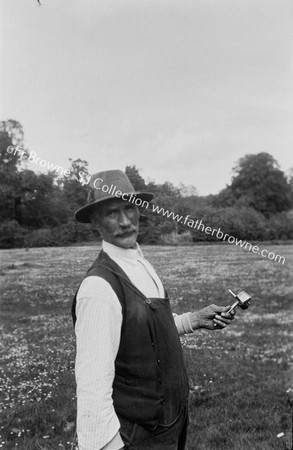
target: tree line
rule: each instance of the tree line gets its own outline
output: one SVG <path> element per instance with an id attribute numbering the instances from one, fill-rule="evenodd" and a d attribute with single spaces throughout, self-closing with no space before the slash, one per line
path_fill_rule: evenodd
<path id="1" fill-rule="evenodd" d="M 24 146 L 24 135 L 22 126 L 17 120 L 0 121 L 0 248 L 68 245 L 77 242 L 97 240 L 98 234 L 90 225 L 86 226 L 77 223 L 73 218 L 74 211 L 87 202 L 88 186 L 81 182 L 80 172 L 85 178 L 89 176 L 88 163 L 82 159 L 70 160 L 66 176 L 54 171 L 39 173 L 26 169 L 25 165 L 29 152 Z M 200 220 L 207 226 L 220 229 L 240 239 L 251 240 L 287 240 L 293 238 L 293 175 L 286 176 L 272 156 L 264 152 L 242 157 L 233 169 L 232 182 L 216 195 L 199 196 L 195 187 L 181 184 L 177 187 L 169 182 L 159 184 L 154 181 L 146 182 L 135 165 L 129 165 L 124 169 L 136 190 L 153 192 L 155 204 L 165 209 L 194 220 Z M 209 235 L 161 214 L 154 214 L 150 208 L 142 211 L 139 241 L 146 244 L 178 244 L 205 241 L 218 241 L 217 237 Z"/>

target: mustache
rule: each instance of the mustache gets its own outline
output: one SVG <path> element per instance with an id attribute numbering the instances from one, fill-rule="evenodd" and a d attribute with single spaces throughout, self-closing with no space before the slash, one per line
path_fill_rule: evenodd
<path id="1" fill-rule="evenodd" d="M 131 229 L 123 231 L 122 233 L 118 233 L 114 236 L 119 237 L 123 237 L 123 236 L 137 231 L 136 228 L 131 228 Z"/>

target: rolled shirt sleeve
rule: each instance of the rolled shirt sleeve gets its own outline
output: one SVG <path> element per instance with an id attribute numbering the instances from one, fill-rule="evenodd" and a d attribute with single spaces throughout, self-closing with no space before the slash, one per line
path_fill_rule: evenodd
<path id="1" fill-rule="evenodd" d="M 87 277 L 82 283 L 77 296 L 76 313 L 77 319 L 75 327 L 76 339 L 76 354 L 75 371 L 77 387 L 77 429 L 79 450 L 97 450 L 103 448 L 111 450 L 118 450 L 124 445 L 119 433 L 120 424 L 113 406 L 112 393 L 112 388 L 115 372 L 114 362 L 119 348 L 122 319 L 122 312 L 120 303 L 111 286 L 103 279 L 99 277 Z"/>
<path id="2" fill-rule="evenodd" d="M 174 313 L 173 314 L 173 315 L 176 327 L 179 335 L 193 333 L 194 331 L 191 325 L 190 316 L 191 313 L 189 312 L 178 315 Z"/>

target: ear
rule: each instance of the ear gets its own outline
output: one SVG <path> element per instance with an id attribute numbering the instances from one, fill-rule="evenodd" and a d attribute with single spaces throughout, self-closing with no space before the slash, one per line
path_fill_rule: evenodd
<path id="1" fill-rule="evenodd" d="M 100 226 L 97 215 L 93 212 L 90 216 L 90 220 L 92 225 L 92 228 L 95 229 L 100 232 Z"/>
<path id="2" fill-rule="evenodd" d="M 101 235 L 101 226 L 97 217 L 95 217 L 93 223 L 95 227 L 99 232 Z"/>

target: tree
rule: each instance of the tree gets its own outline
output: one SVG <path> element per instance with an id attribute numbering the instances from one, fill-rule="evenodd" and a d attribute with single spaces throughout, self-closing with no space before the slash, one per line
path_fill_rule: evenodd
<path id="1" fill-rule="evenodd" d="M 183 183 L 179 183 L 179 187 L 181 195 L 184 197 L 194 197 L 198 196 L 198 192 L 197 188 L 193 185 L 184 185 Z"/>
<path id="2" fill-rule="evenodd" d="M 228 186 L 219 192 L 219 194 L 214 196 L 212 201 L 212 205 L 217 208 L 220 207 L 230 207 L 235 205 L 237 201 L 237 200 L 234 195 L 233 195 L 231 186 L 226 185 Z"/>
<path id="3" fill-rule="evenodd" d="M 126 166 L 125 172 L 129 179 L 133 185 L 135 190 L 138 191 L 144 191 L 146 190 L 146 186 L 145 182 L 143 178 L 139 173 L 139 169 L 137 169 L 135 165 L 131 166 Z"/>
<path id="4" fill-rule="evenodd" d="M 292 207 L 291 191 L 290 186 L 283 172 L 281 171 L 277 162 L 272 156 L 263 152 L 255 155 L 247 155 L 240 159 L 237 164 L 233 169 L 234 175 L 231 185 L 221 192 L 219 198 L 223 206 L 228 206 L 232 206 L 234 197 L 237 206 L 246 207 L 251 207 L 268 217 L 273 214 L 288 210 Z M 223 200 L 228 202 L 224 205 Z"/>
<path id="5" fill-rule="evenodd" d="M 288 173 L 287 178 L 290 188 L 291 194 L 290 193 L 291 199 L 291 203 L 293 206 L 293 167 L 289 169 Z"/>
<path id="6" fill-rule="evenodd" d="M 19 168 L 22 161 L 28 159 L 28 152 L 24 148 L 24 135 L 22 125 L 17 121 L 10 119 L 9 121 L 0 121 L 0 166 L 5 168 L 6 171 L 9 168 L 15 171 Z"/>
<path id="7" fill-rule="evenodd" d="M 27 158 L 27 153 L 23 147 L 23 130 L 21 125 L 18 121 L 10 120 L 0 122 L 0 218 L 2 221 L 7 220 L 15 220 L 17 215 L 17 211 L 20 201 L 20 175 L 19 168 L 22 160 Z"/>
<path id="8" fill-rule="evenodd" d="M 65 222 L 67 219 L 66 210 L 64 207 L 64 202 L 59 202 L 62 197 L 59 187 L 54 182 L 54 176 L 52 173 L 44 174 L 37 174 L 30 170 L 25 170 L 20 173 L 20 184 L 21 190 L 19 207 L 17 211 L 17 221 L 23 226 L 27 226 L 31 228 L 50 227 L 58 225 Z"/>
<path id="9" fill-rule="evenodd" d="M 70 175 L 68 177 L 64 176 L 65 177 L 59 179 L 59 184 L 62 188 L 63 195 L 67 205 L 69 214 L 73 215 L 73 212 L 83 205 L 87 202 L 88 190 L 88 182 L 90 176 L 88 170 L 88 162 L 84 160 L 80 159 L 73 160 L 69 159 L 71 165 L 68 170 L 70 171 Z"/>

